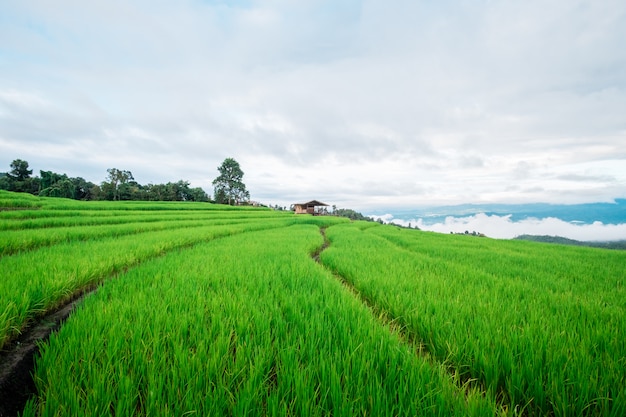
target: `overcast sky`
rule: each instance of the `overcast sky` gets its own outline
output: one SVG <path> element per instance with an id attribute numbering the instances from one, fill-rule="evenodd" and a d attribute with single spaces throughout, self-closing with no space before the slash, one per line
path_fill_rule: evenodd
<path id="1" fill-rule="evenodd" d="M 131 171 L 140 184 L 187 180 L 212 194 L 212 182 L 222 161 L 229 156 L 240 162 L 252 200 L 281 205 L 314 199 L 365 212 L 372 209 L 480 202 L 547 202 L 570 203 L 604 201 L 626 196 L 626 5 L 623 0 L 440 0 L 335 0 L 183 1 L 127 0 L 54 1 L 0 0 L 0 171 L 8 171 L 12 159 L 26 159 L 38 176 L 39 170 L 50 170 L 100 183 L 112 167 Z"/>

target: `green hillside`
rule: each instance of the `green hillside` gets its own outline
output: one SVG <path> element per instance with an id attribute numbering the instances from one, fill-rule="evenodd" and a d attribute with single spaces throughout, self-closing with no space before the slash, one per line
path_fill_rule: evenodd
<path id="1" fill-rule="evenodd" d="M 37 392 L 25 405 L 23 416 L 90 415 L 265 415 L 374 416 L 435 415 L 483 416 L 504 415 L 626 415 L 626 338 L 626 252 L 583 247 L 485 239 L 432 233 L 330 216 L 295 215 L 289 212 L 188 202 L 85 202 L 0 192 L 0 348 L 6 348 L 35 322 L 87 290 L 88 294 L 58 332 L 42 344 L 33 372 Z"/>
<path id="2" fill-rule="evenodd" d="M 520 240 L 524 240 L 537 242 L 561 244 L 564 245 L 585 246 L 610 249 L 626 250 L 626 241 L 623 240 L 619 241 L 605 241 L 607 242 L 599 241 L 600 242 L 592 241 L 579 241 L 559 236 L 539 235 L 521 235 L 514 238 Z"/>

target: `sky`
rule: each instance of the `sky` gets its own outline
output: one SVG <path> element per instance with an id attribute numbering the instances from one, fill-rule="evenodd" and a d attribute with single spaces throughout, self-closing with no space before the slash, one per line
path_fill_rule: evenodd
<path id="1" fill-rule="evenodd" d="M 230 156 L 240 163 L 252 200 L 284 206 L 313 199 L 360 211 L 470 203 L 564 203 L 603 202 L 626 197 L 626 4 L 623 0 L 397 0 L 202 1 L 124 0 L 0 0 L 0 171 L 8 171 L 14 158 L 26 160 L 34 171 L 49 170 L 99 183 L 105 180 L 107 168 L 129 169 L 140 184 L 186 180 L 212 194 L 212 183 L 221 162 Z"/>

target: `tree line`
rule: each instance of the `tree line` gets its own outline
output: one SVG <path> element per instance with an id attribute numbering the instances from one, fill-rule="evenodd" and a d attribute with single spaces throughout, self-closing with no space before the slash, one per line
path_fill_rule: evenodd
<path id="1" fill-rule="evenodd" d="M 40 176 L 32 176 L 33 172 L 26 160 L 16 159 L 10 165 L 10 171 L 5 173 L 0 172 L 0 190 L 28 193 L 44 197 L 60 197 L 78 200 L 110 200 L 119 201 L 123 200 L 146 201 L 195 201 L 234 205 L 250 204 L 250 194 L 243 181 L 243 172 L 238 162 L 232 158 L 226 158 L 218 168 L 219 175 L 213 180 L 214 194 L 212 200 L 201 187 L 190 188 L 190 182 L 181 180 L 164 184 L 153 184 L 141 185 L 135 180 L 131 171 L 114 168 L 107 169 L 107 175 L 104 181 L 99 184 L 95 184 L 80 177 L 69 177 L 65 174 L 40 170 Z M 324 214 L 346 217 L 352 220 L 376 221 L 375 220 L 351 209 L 336 208 L 333 204 L 331 213 L 325 210 Z M 286 210 L 286 207 L 269 207 L 278 210 Z M 293 204 L 290 210 L 294 210 Z M 382 219 L 377 222 L 383 223 Z"/>
<path id="2" fill-rule="evenodd" d="M 114 168 L 107 169 L 107 175 L 104 181 L 99 184 L 95 184 L 80 177 L 69 177 L 65 174 L 56 173 L 51 171 L 40 170 L 40 176 L 33 176 L 33 170 L 29 168 L 29 164 L 26 160 L 16 159 L 10 165 L 10 172 L 0 173 L 0 189 L 17 192 L 24 192 L 40 196 L 53 197 L 61 197 L 79 200 L 125 200 L 148 201 L 193 201 L 212 202 L 228 204 L 240 204 L 249 201 L 249 194 L 242 181 L 243 174 L 237 162 L 231 158 L 227 158 L 219 169 L 220 175 L 213 182 L 215 189 L 215 195 L 213 201 L 201 187 L 192 188 L 188 181 L 181 180 L 164 184 L 152 184 L 142 185 L 135 180 L 131 171 Z"/>

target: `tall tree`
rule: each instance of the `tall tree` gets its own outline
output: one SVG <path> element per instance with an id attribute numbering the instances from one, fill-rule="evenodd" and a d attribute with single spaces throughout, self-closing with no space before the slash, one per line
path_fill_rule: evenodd
<path id="1" fill-rule="evenodd" d="M 11 190 L 11 183 L 7 173 L 1 172 L 0 173 L 0 190 Z"/>
<path id="2" fill-rule="evenodd" d="M 18 181 L 24 181 L 30 178 L 33 171 L 28 169 L 30 164 L 26 161 L 19 159 L 17 159 L 11 162 L 11 170 L 9 176 L 13 178 Z"/>
<path id="3" fill-rule="evenodd" d="M 107 169 L 108 176 L 106 181 L 102 183 L 102 188 L 108 196 L 112 197 L 111 200 L 120 200 L 122 194 L 128 194 L 130 191 L 130 186 L 129 182 L 134 181 L 134 177 L 130 171 L 122 170 L 115 168 Z"/>
<path id="4" fill-rule="evenodd" d="M 74 198 L 80 200 L 92 200 L 94 192 L 97 187 L 96 185 L 89 181 L 88 181 L 81 177 L 77 177 L 75 178 L 70 178 L 74 186 L 74 191 L 75 193 Z"/>
<path id="5" fill-rule="evenodd" d="M 217 203 L 226 203 L 230 205 L 240 203 L 249 200 L 249 193 L 246 189 L 246 187 L 242 180 L 244 174 L 240 167 L 239 163 L 234 158 L 226 158 L 218 169 L 220 174 L 213 182 L 215 193 L 215 199 Z"/>
<path id="6" fill-rule="evenodd" d="M 24 192 L 32 192 L 37 190 L 33 190 L 33 179 L 30 177 L 33 171 L 29 169 L 29 162 L 20 159 L 16 159 L 10 164 L 11 170 L 10 172 L 6 174 L 3 186 L 9 191 Z"/>

